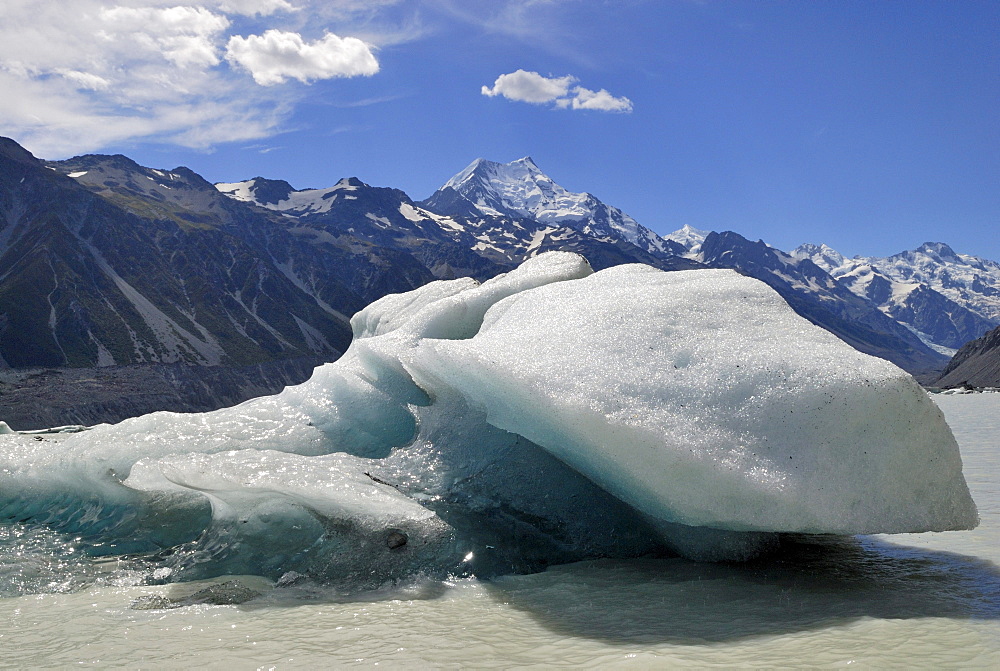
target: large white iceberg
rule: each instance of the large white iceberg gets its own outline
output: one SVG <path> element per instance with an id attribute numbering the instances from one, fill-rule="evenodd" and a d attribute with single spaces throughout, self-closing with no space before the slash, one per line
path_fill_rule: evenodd
<path id="1" fill-rule="evenodd" d="M 432 393 L 445 384 L 487 413 L 487 422 L 532 440 L 622 500 L 658 520 L 727 530 L 849 534 L 936 531 L 972 526 L 977 519 L 963 478 L 958 448 L 941 413 L 911 376 L 886 361 L 863 354 L 798 316 L 767 285 L 726 270 L 661 272 L 646 265 L 615 267 L 574 282 L 563 282 L 515 295 L 492 307 L 475 338 L 457 341 L 425 340 L 404 358 L 419 385 Z"/>
<path id="2" fill-rule="evenodd" d="M 558 252 L 539 255 L 512 272 L 479 285 L 468 279 L 438 282 L 377 301 L 353 317 L 355 341 L 340 361 L 320 367 L 307 383 L 227 409 L 196 415 L 158 413 L 66 437 L 28 442 L 24 436 L 0 435 L 0 519 L 43 523 L 86 539 L 102 552 L 148 552 L 175 577 L 197 577 L 235 571 L 273 575 L 294 571 L 357 587 L 412 573 L 521 571 L 586 557 L 639 555 L 665 546 L 694 558 L 744 558 L 770 545 L 781 532 L 838 534 L 917 532 L 972 528 L 978 518 L 962 474 L 958 447 L 940 412 L 911 377 L 888 362 L 862 354 L 798 316 L 767 285 L 726 270 L 664 272 L 637 264 L 593 272 L 581 256 Z"/>

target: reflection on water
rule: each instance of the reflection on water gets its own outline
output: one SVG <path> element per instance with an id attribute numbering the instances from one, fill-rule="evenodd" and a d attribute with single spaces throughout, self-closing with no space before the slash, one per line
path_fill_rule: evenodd
<path id="1" fill-rule="evenodd" d="M 901 547 L 876 539 L 830 538 L 787 541 L 778 555 L 747 565 L 705 565 L 677 559 L 596 562 L 553 568 L 544 574 L 497 579 L 489 587 L 496 597 L 529 614 L 542 625 L 564 636 L 596 638 L 614 642 L 672 643 L 679 644 L 726 641 L 765 634 L 780 635 L 825 627 L 855 618 L 903 619 L 908 618 L 972 618 L 1000 621 L 1000 569 L 991 562 L 958 554 Z M 617 594 L 612 603 L 605 596 L 610 592 Z"/>
<path id="2" fill-rule="evenodd" d="M 0 524 L 0 597 L 16 596 L 22 594 L 70 592 L 83 588 L 94 580 L 94 563 L 73 540 L 43 527 L 28 527 L 18 524 Z"/>

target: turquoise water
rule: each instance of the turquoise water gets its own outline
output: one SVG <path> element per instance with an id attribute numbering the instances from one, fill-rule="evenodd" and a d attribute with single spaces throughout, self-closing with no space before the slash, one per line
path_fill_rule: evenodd
<path id="1" fill-rule="evenodd" d="M 163 667 L 290 668 L 378 665 L 393 668 L 627 667 L 636 668 L 688 666 L 944 668 L 1000 667 L 1000 394 L 936 396 L 961 444 L 966 475 L 983 519 L 979 528 L 970 532 L 798 540 L 787 543 L 779 554 L 747 565 L 700 564 L 678 559 L 605 560 L 554 567 L 543 573 L 493 580 L 428 581 L 362 596 L 347 596 L 305 584 L 280 588 L 250 575 L 239 579 L 263 596 L 238 606 L 190 605 L 172 609 L 137 610 L 130 607 L 137 598 L 153 594 L 179 600 L 210 583 L 143 586 L 140 570 L 119 559 L 91 560 L 74 550 L 73 543 L 41 530 L 7 526 L 0 531 L 0 584 L 22 595 L 0 598 L 0 667 Z"/>

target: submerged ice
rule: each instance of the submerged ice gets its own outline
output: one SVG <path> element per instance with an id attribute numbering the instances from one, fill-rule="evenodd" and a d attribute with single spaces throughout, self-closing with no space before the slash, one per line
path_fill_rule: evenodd
<path id="1" fill-rule="evenodd" d="M 309 576 L 353 588 L 371 587 L 412 574 L 499 574 L 597 556 L 633 556 L 664 548 L 698 559 L 740 559 L 760 552 L 784 533 L 897 533 L 972 528 L 978 518 L 962 474 L 957 445 L 940 412 L 911 377 L 891 364 L 860 353 L 797 315 L 767 285 L 727 270 L 664 272 L 637 264 L 595 272 L 577 254 L 545 253 L 482 285 L 468 279 L 442 281 L 377 301 L 353 317 L 355 340 L 341 360 L 318 368 L 308 382 L 232 408 L 201 414 L 158 413 L 77 434 L 37 437 L 0 434 L 0 520 L 46 527 L 71 536 L 93 553 L 142 555 L 160 578 L 190 579 L 230 573 Z"/>

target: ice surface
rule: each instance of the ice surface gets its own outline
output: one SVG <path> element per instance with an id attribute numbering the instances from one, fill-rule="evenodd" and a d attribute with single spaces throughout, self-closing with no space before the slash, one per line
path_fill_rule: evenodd
<path id="1" fill-rule="evenodd" d="M 954 440 L 939 411 L 908 375 L 884 361 L 861 354 L 795 315 L 766 285 L 728 270 L 665 272 L 642 266 L 622 266 L 594 274 L 582 256 L 558 252 L 539 255 L 507 274 L 480 284 L 468 279 L 437 282 L 374 302 L 351 319 L 356 339 L 341 360 L 318 368 L 308 382 L 235 407 L 204 414 L 158 413 L 77 434 L 0 435 L 0 520 L 47 526 L 78 539 L 94 553 L 149 553 L 153 579 L 192 579 L 227 573 L 254 573 L 275 579 L 290 571 L 357 589 L 418 574 L 472 573 L 492 575 L 596 556 L 635 556 L 665 546 L 695 558 L 728 559 L 750 557 L 774 542 L 779 532 L 832 533 L 907 532 L 972 527 L 977 521 Z"/>
<path id="2" fill-rule="evenodd" d="M 487 412 L 488 422 L 534 441 L 627 503 L 661 521 L 737 531 L 771 531 L 843 534 L 940 530 L 973 526 L 977 517 L 962 476 L 958 448 L 939 411 L 910 376 L 884 360 L 864 355 L 799 317 L 766 285 L 724 269 L 664 273 L 643 265 L 613 267 L 586 279 L 552 285 L 517 295 L 494 306 L 475 338 L 451 342 L 425 341 L 407 361 L 426 390 L 448 385 Z"/>

